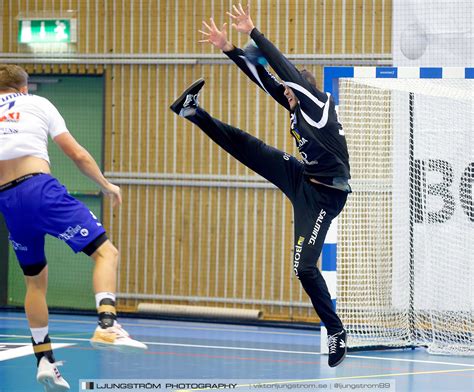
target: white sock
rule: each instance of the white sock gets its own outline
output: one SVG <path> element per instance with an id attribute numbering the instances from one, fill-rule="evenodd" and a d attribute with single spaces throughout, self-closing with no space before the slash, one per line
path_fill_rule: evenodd
<path id="1" fill-rule="evenodd" d="M 33 339 L 36 342 L 34 343 L 39 343 L 44 342 L 44 340 L 46 336 L 48 333 L 49 328 L 47 325 L 46 327 L 36 328 L 30 328 Z"/>
<path id="2" fill-rule="evenodd" d="M 96 304 L 96 308 L 99 308 L 101 300 L 105 299 L 106 298 L 110 299 L 115 302 L 116 301 L 116 297 L 114 293 L 108 292 L 100 292 L 96 294 L 95 293 Z"/>

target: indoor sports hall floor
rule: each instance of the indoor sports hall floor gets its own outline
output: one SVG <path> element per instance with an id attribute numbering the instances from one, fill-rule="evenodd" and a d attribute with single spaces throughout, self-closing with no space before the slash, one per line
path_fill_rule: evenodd
<path id="1" fill-rule="evenodd" d="M 50 318 L 50 334 L 54 343 L 66 344 L 63 348 L 55 349 L 56 359 L 66 361 L 60 370 L 71 386 L 72 391 L 86 390 L 85 381 L 97 382 L 95 390 L 108 387 L 107 382 L 102 380 L 146 380 L 161 381 L 162 389 L 167 379 L 177 383 L 217 382 L 226 383 L 236 380 L 243 385 L 234 389 L 238 391 L 250 390 L 250 380 L 259 380 L 265 384 L 263 390 L 337 390 L 417 392 L 442 391 L 474 391 L 474 357 L 438 356 L 429 355 L 423 349 L 407 350 L 373 351 L 350 353 L 342 365 L 333 369 L 327 367 L 327 357 L 319 353 L 319 332 L 304 329 L 267 327 L 179 321 L 170 321 L 130 318 L 121 318 L 121 323 L 134 337 L 147 343 L 150 349 L 144 354 L 121 354 L 91 349 L 88 340 L 95 326 L 95 317 L 52 314 Z M 22 347 L 30 342 L 28 326 L 23 313 L 0 311 L 0 392 L 30 392 L 43 390 L 35 380 L 35 360 L 30 346 Z"/>

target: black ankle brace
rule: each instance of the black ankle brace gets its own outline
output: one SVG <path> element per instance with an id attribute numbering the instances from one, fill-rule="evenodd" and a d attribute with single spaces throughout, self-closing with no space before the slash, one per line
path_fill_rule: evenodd
<path id="1" fill-rule="evenodd" d="M 98 323 L 101 328 L 107 328 L 113 326 L 114 322 L 117 318 L 116 316 L 115 303 L 112 299 L 105 298 L 100 301 L 98 311 L 99 315 L 99 319 Z"/>
<path id="2" fill-rule="evenodd" d="M 37 367 L 42 357 L 46 357 L 47 359 L 50 363 L 54 363 L 55 361 L 52 349 L 51 342 L 51 341 L 48 334 L 47 334 L 43 342 L 36 343 L 33 338 L 31 338 L 32 340 L 34 353 L 37 359 Z"/>

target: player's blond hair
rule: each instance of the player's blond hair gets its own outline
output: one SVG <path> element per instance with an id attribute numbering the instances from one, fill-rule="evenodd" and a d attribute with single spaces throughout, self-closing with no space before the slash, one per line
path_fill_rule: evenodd
<path id="1" fill-rule="evenodd" d="M 13 90 L 18 90 L 23 87 L 27 86 L 28 80 L 28 73 L 21 67 L 17 65 L 9 64 L 0 64 L 0 91 Z"/>

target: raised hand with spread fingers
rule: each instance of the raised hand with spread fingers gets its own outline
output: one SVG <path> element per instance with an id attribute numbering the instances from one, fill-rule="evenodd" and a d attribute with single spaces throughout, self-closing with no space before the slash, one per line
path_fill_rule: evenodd
<path id="1" fill-rule="evenodd" d="M 219 30 L 214 21 L 212 17 L 209 24 L 205 21 L 203 21 L 203 30 L 198 31 L 205 37 L 197 42 L 204 43 L 209 43 L 219 49 L 223 51 L 228 51 L 233 49 L 233 45 L 227 40 L 227 23 L 223 24 L 220 30 Z"/>
<path id="2" fill-rule="evenodd" d="M 233 5 L 233 13 L 227 12 L 228 15 L 233 19 L 234 23 L 232 23 L 232 27 L 236 29 L 239 32 L 249 35 L 254 28 L 255 27 L 252 20 L 250 16 L 250 5 L 246 5 L 245 11 L 241 3 L 237 5 L 239 6 Z"/>

